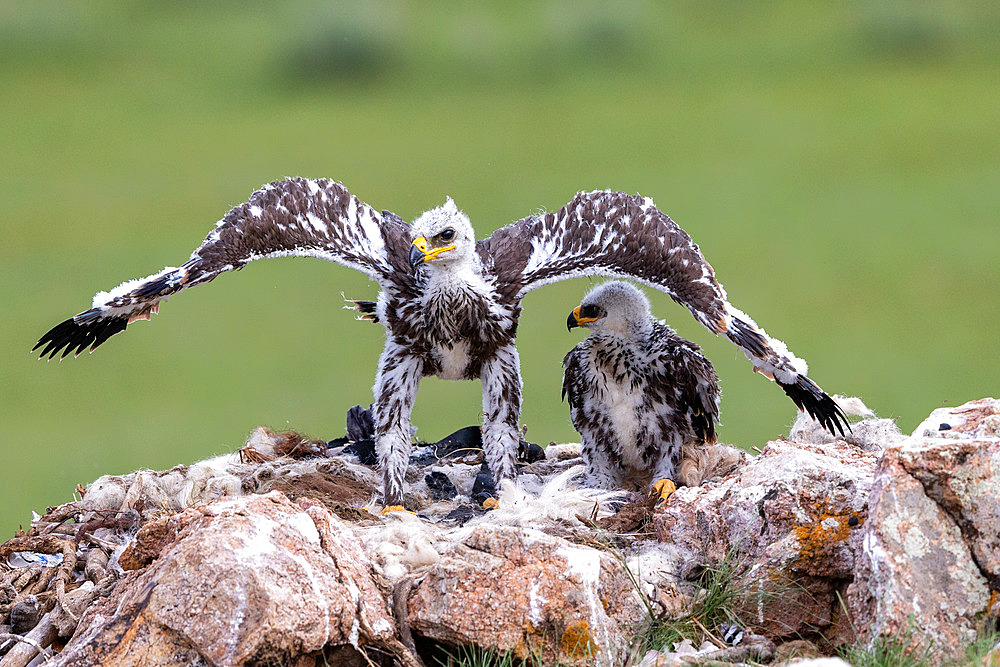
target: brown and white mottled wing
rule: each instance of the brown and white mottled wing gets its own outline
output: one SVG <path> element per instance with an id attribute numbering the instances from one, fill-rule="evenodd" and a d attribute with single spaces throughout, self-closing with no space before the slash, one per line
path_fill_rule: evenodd
<path id="1" fill-rule="evenodd" d="M 519 299 L 529 292 L 549 283 L 581 276 L 601 275 L 632 278 L 665 292 L 689 309 L 704 326 L 717 333 L 724 332 L 726 297 L 713 271 L 689 236 L 648 198 L 609 191 L 579 192 L 574 199 L 555 212 L 530 216 L 499 230 L 479 244 L 480 259 L 498 278 L 497 288 L 504 297 Z"/>
<path id="2" fill-rule="evenodd" d="M 312 256 L 336 262 L 361 271 L 380 283 L 391 283 L 396 277 L 409 275 L 406 255 L 410 241 L 409 226 L 391 213 L 380 213 L 350 194 L 341 184 L 323 179 L 292 178 L 267 184 L 252 194 L 248 201 L 231 209 L 201 245 L 181 267 L 168 267 L 150 276 L 126 282 L 109 292 L 100 292 L 94 297 L 93 307 L 57 325 L 41 337 L 33 349 L 41 348 L 40 357 L 77 354 L 89 347 L 91 352 L 111 336 L 124 330 L 128 324 L 157 312 L 160 302 L 183 290 L 212 280 L 223 272 L 240 269 L 253 260 L 284 256 Z"/>
<path id="3" fill-rule="evenodd" d="M 792 355 L 781 341 L 771 338 L 750 317 L 730 304 L 710 265 L 689 235 L 647 198 L 613 191 L 579 192 L 569 203 L 553 213 L 533 215 L 500 229 L 477 246 L 484 267 L 495 276 L 500 297 L 514 302 L 530 291 L 550 283 L 581 276 L 598 275 L 631 278 L 658 289 L 689 309 L 696 319 L 715 334 L 723 334 L 744 351 L 756 371 L 777 382 L 799 408 L 806 411 L 832 433 L 846 433 L 847 419 L 835 402 L 807 377 L 806 362 Z"/>
<path id="4" fill-rule="evenodd" d="M 720 390 L 716 373 L 710 361 L 701 354 L 698 345 L 679 336 L 664 324 L 656 322 L 647 344 L 651 362 L 647 371 L 651 397 L 654 402 L 668 404 L 668 409 L 657 408 L 656 410 L 681 416 L 688 422 L 698 443 L 713 444 L 717 441 L 715 426 L 719 418 Z"/>

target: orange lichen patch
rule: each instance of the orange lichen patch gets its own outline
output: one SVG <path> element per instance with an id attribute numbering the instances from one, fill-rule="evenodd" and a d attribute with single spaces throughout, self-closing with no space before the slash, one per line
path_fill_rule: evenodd
<path id="1" fill-rule="evenodd" d="M 592 655 L 598 652 L 599 648 L 591 634 L 588 621 L 576 621 L 568 626 L 563 633 L 560 642 L 563 653 L 575 658 Z"/>
<path id="2" fill-rule="evenodd" d="M 849 536 L 851 528 L 859 526 L 863 523 L 863 517 L 856 513 L 842 515 L 820 514 L 812 524 L 805 526 L 795 526 L 792 531 L 799 541 L 799 550 L 803 560 L 812 560 L 825 554 L 831 545 L 845 541 Z"/>
<path id="3" fill-rule="evenodd" d="M 532 623 L 529 622 L 523 635 L 519 637 L 516 643 L 511 650 L 518 659 L 525 660 L 530 654 L 530 636 L 539 633 Z"/>
<path id="4" fill-rule="evenodd" d="M 1000 618 L 1000 591 L 996 590 L 991 590 L 989 600 L 986 609 L 987 614 L 995 618 Z"/>

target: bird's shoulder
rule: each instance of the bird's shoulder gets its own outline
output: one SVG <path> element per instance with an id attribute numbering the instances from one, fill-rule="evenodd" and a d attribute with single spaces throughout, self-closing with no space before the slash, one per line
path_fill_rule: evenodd
<path id="1" fill-rule="evenodd" d="M 679 335 L 670 327 L 661 321 L 654 321 L 651 332 L 646 341 L 646 345 L 651 354 L 661 355 L 689 357 L 693 356 L 702 357 L 701 348 L 698 344 Z"/>
<path id="2" fill-rule="evenodd" d="M 703 354 L 699 345 L 678 335 L 673 329 L 660 322 L 656 322 L 647 343 L 647 351 L 652 366 L 661 372 L 678 376 L 690 374 L 715 378 L 715 372 L 710 360 Z"/>

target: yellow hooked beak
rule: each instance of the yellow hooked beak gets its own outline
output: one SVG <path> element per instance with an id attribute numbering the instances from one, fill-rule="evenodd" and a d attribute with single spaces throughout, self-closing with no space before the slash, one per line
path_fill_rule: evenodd
<path id="1" fill-rule="evenodd" d="M 455 249 L 455 244 L 432 249 L 428 251 L 428 243 L 425 237 L 421 236 L 413 240 L 409 253 L 409 261 L 412 269 L 422 263 L 436 259 L 441 254 L 447 251 Z"/>
<path id="2" fill-rule="evenodd" d="M 576 306 L 567 319 L 567 326 L 568 330 L 598 320 L 598 317 L 586 317 L 581 315 L 581 306 Z"/>

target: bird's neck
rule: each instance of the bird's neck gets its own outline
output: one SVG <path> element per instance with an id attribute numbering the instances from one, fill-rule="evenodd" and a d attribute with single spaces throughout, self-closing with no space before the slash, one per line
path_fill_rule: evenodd
<path id="1" fill-rule="evenodd" d="M 599 334 L 609 342 L 614 341 L 629 345 L 636 343 L 634 342 L 648 339 L 652 332 L 652 321 L 646 321 L 642 322 L 623 322 L 607 323 Z"/>
<path id="2" fill-rule="evenodd" d="M 426 288 L 426 292 L 442 294 L 467 291 L 470 285 L 483 285 L 483 279 L 470 261 L 453 261 L 446 264 L 437 265 L 429 264 L 423 268 Z"/>

